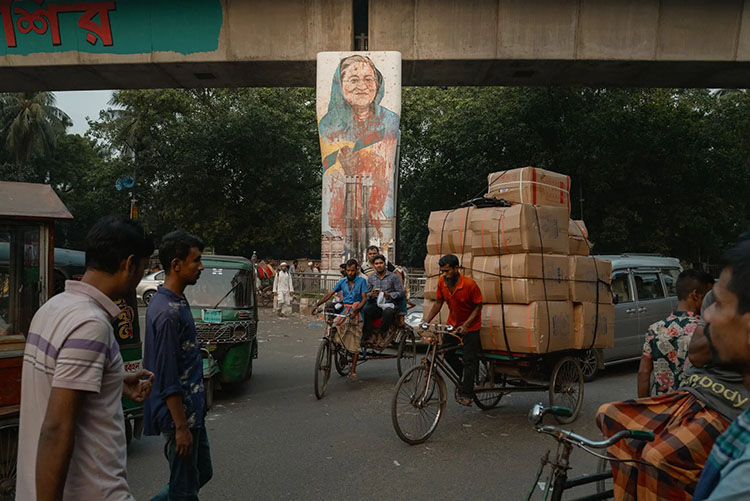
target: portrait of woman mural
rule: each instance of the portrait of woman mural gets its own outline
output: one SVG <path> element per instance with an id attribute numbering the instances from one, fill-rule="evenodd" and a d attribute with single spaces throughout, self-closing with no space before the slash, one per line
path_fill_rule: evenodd
<path id="1" fill-rule="evenodd" d="M 319 126 L 324 175 L 324 201 L 323 230 L 343 237 L 346 257 L 362 258 L 368 245 L 388 246 L 393 240 L 394 198 L 394 167 L 398 137 L 399 115 L 381 105 L 385 92 L 384 77 L 369 56 L 352 55 L 341 59 L 333 76 L 327 111 L 320 121 Z M 325 208 L 325 198 L 328 198 L 327 214 Z"/>

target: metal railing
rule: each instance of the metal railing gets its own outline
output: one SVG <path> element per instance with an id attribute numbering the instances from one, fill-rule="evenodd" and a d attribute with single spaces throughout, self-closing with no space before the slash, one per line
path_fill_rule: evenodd
<path id="1" fill-rule="evenodd" d="M 322 273 L 300 272 L 293 275 L 293 285 L 297 295 L 310 295 L 308 296 L 322 295 L 330 291 L 341 278 L 341 274 L 329 273 Z M 408 284 L 409 292 L 411 297 L 420 298 L 424 297 L 424 291 L 426 279 L 422 273 L 420 275 L 408 277 Z"/>

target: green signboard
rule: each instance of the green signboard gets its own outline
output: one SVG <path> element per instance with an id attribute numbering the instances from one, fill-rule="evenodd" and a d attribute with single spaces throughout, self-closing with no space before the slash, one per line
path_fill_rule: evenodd
<path id="1" fill-rule="evenodd" d="M 0 0 L 0 56 L 73 51 L 108 54 L 137 54 L 166 51 L 187 54 L 217 51 L 223 19 L 221 0 L 128 0 L 86 1 Z"/>

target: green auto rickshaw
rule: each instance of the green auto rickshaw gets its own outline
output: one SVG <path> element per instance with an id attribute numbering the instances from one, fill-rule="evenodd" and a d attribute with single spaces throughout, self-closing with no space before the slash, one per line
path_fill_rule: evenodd
<path id="1" fill-rule="evenodd" d="M 196 326 L 198 338 L 202 345 L 204 358 L 204 381 L 207 405 L 210 409 L 213 401 L 213 394 L 217 386 L 238 384 L 250 378 L 253 370 L 253 361 L 258 355 L 257 327 L 258 323 L 258 310 L 256 298 L 256 279 L 254 266 L 250 260 L 239 256 L 203 255 L 202 262 L 205 268 L 196 284 L 186 288 L 185 295 L 191 307 Z"/>

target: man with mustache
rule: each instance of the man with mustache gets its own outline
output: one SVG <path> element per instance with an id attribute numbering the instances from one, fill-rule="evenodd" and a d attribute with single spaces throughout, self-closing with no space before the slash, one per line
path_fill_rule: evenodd
<path id="1" fill-rule="evenodd" d="M 463 345 L 463 361 L 459 359 L 454 349 L 445 353 L 445 359 L 459 376 L 462 376 L 462 383 L 457 396 L 458 403 L 470 407 L 474 392 L 474 382 L 478 371 L 479 355 L 481 348 L 480 336 L 482 299 L 481 291 L 474 280 L 461 274 L 459 270 L 459 261 L 456 255 L 449 254 L 441 257 L 439 261 L 440 271 L 436 296 L 436 300 L 431 311 L 424 318 L 424 322 L 429 323 L 439 312 L 444 302 L 447 302 L 450 310 L 448 324 L 455 327 L 454 333 L 461 338 Z M 459 338 L 449 335 L 444 338 L 443 342 L 444 346 L 452 346 L 459 343 Z"/>

